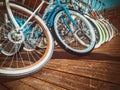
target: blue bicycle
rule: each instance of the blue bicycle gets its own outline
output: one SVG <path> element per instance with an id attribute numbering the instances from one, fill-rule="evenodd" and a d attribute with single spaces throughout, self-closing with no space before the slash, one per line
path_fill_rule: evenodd
<path id="1" fill-rule="evenodd" d="M 88 53 L 92 51 L 95 45 L 95 33 L 93 29 L 93 28 L 90 23 L 80 12 L 70 9 L 67 8 L 66 3 L 70 3 L 70 1 L 68 0 L 61 1 L 59 0 L 55 0 L 53 3 L 53 0 L 50 0 L 51 3 L 49 4 L 44 13 L 43 18 L 45 21 L 47 25 L 51 30 L 55 39 L 62 48 L 71 53 L 77 55 L 83 55 Z"/>
<path id="2" fill-rule="evenodd" d="M 86 54 L 90 52 L 94 49 L 96 39 L 95 38 L 95 33 L 91 24 L 90 23 L 80 12 L 70 9 L 67 8 L 67 4 L 66 3 L 70 4 L 70 0 L 49 0 L 49 2 L 44 0 L 45 1 L 37 0 L 34 4 L 32 3 L 31 5 L 31 1 L 23 0 L 23 1 L 19 2 L 23 4 L 27 7 L 25 8 L 29 7 L 34 11 L 35 11 L 38 4 L 37 2 L 43 2 L 47 4 L 47 6 L 44 11 L 44 12 L 42 11 L 43 14 L 39 13 L 41 9 L 41 8 L 39 9 L 38 14 L 40 14 L 40 15 L 45 22 L 47 26 L 48 26 L 51 31 L 54 38 L 62 48 L 71 53 L 77 55 L 82 55 Z"/>

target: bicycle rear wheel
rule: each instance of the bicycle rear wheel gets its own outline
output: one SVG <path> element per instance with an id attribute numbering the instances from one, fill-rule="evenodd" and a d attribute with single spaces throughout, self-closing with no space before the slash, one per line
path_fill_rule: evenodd
<path id="1" fill-rule="evenodd" d="M 1 14 L 0 21 L 0 51 L 1 49 L 0 58 L 0 75 L 3 76 L 14 77 L 18 76 L 19 77 L 28 75 L 33 73 L 41 69 L 50 59 L 52 55 L 53 51 L 53 40 L 50 32 L 44 22 L 38 15 L 34 15 L 32 19 L 27 23 L 25 27 L 18 32 L 17 32 L 15 27 L 12 23 L 8 15 L 3 7 L 4 6 L 1 2 L 0 7 L 0 11 L 2 15 Z M 20 26 L 22 26 L 28 18 L 33 12 L 21 6 L 14 3 L 9 3 L 13 14 L 15 18 L 15 19 L 19 25 Z M 43 47 L 43 38 L 45 38 L 46 42 L 46 48 L 40 48 Z"/>
<path id="2" fill-rule="evenodd" d="M 96 40 L 95 37 L 95 33 L 92 26 L 86 18 L 78 12 L 73 10 L 69 10 L 69 12 L 71 16 L 77 24 L 78 26 L 78 28 L 76 27 L 64 11 L 65 10 L 60 10 L 62 11 L 59 11 L 56 15 L 54 19 L 54 25 L 53 29 L 54 27 L 55 38 L 56 40 L 62 48 L 71 53 L 77 55 L 84 55 L 92 51 L 94 48 Z M 70 29 L 74 30 L 73 31 L 72 33 Z"/>

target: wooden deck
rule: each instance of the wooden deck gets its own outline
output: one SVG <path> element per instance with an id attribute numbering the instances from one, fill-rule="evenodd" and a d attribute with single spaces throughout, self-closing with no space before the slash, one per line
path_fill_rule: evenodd
<path id="1" fill-rule="evenodd" d="M 93 52 L 88 55 L 80 57 L 72 55 L 68 53 L 61 49 L 55 49 L 52 59 L 49 62 L 43 69 L 36 73 L 32 75 L 21 79 L 11 80 L 1 80 L 0 78 L 0 90 L 62 90 L 66 89 L 75 90 L 120 90 L 120 39 L 120 35 L 116 37 L 109 42 L 103 45 L 99 48 L 94 50 Z"/>

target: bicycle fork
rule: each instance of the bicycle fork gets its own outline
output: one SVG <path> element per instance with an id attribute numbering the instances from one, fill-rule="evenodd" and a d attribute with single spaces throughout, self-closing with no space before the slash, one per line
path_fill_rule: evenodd
<path id="1" fill-rule="evenodd" d="M 75 19 L 75 16 L 71 16 L 69 12 L 70 11 L 68 11 L 65 9 L 67 15 L 70 20 L 71 21 L 73 22 L 69 24 L 71 25 L 69 25 L 66 18 L 65 17 L 61 18 L 63 19 L 63 23 L 65 24 L 69 31 L 70 32 L 71 32 L 78 42 L 87 47 L 90 47 L 88 46 L 90 45 L 86 44 L 85 43 L 82 39 L 82 38 L 77 35 L 77 34 L 79 30 L 78 31 L 79 27 L 74 19 Z M 74 30 L 74 26 L 75 26 L 77 30 Z M 87 35 L 86 34 L 86 36 L 87 36 Z"/>

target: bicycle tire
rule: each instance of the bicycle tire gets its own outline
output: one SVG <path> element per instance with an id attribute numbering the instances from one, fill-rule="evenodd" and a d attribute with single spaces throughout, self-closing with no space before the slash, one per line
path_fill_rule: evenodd
<path id="1" fill-rule="evenodd" d="M 102 20 L 106 25 L 110 36 L 109 41 L 114 37 L 114 31 L 112 27 L 111 26 L 111 25 L 108 20 L 102 19 Z"/>
<path id="2" fill-rule="evenodd" d="M 74 10 L 69 10 L 69 11 L 71 15 L 74 19 L 74 20 L 78 20 L 79 18 L 79 22 L 76 23 L 79 23 L 81 21 L 83 25 L 84 23 L 83 27 L 87 27 L 87 29 L 90 29 L 88 31 L 91 36 L 88 38 L 90 39 L 87 44 L 89 45 L 87 46 L 83 45 L 77 40 L 76 39 L 73 34 L 74 33 L 68 33 L 70 35 L 66 35 L 66 37 L 65 39 L 63 34 L 63 36 L 61 35 L 62 31 L 59 31 L 61 30 L 58 28 L 62 28 L 60 29 L 62 30 L 64 29 L 64 35 L 65 33 L 65 32 L 69 31 L 67 29 L 69 28 L 63 28 L 63 27 L 67 27 L 68 26 L 64 26 L 64 22 L 63 24 L 62 21 L 60 21 L 60 17 L 61 19 L 62 15 L 65 15 L 64 10 L 60 10 L 62 11 L 59 11 L 56 15 L 54 19 L 54 27 L 53 25 L 54 30 L 53 30 L 56 41 L 58 42 L 61 47 L 70 53 L 74 54 L 75 55 L 84 55 L 90 53 L 94 48 L 96 40 L 95 37 L 95 33 L 92 26 L 86 18 L 78 12 Z M 81 31 L 82 31 L 85 32 L 86 30 L 83 31 L 83 30 L 80 30 L 80 27 L 79 28 L 79 30 L 74 30 L 74 32 L 78 32 L 78 36 L 80 40 L 82 38 L 79 33 L 81 33 Z M 69 24 L 71 21 L 68 21 L 71 19 L 67 18 L 67 14 L 66 17 L 66 21 L 67 19 Z M 61 27 L 59 27 L 58 26 L 59 22 L 62 23 L 61 26 Z M 84 40 L 83 44 L 87 43 L 85 41 Z M 85 34 L 83 35 L 82 33 L 83 37 Z M 82 25 L 81 27 L 82 29 Z M 74 26 L 73 27 L 74 29 Z"/>
<path id="3" fill-rule="evenodd" d="M 106 38 L 105 42 L 108 42 L 110 37 L 109 32 L 104 22 L 100 19 L 98 20 L 102 27 L 104 31 L 106 37 L 104 38 Z"/>
<path id="4" fill-rule="evenodd" d="M 104 44 L 106 39 L 106 37 L 104 31 L 104 30 L 101 25 L 97 20 L 96 22 L 100 29 L 102 34 L 102 44 Z"/>
<path id="5" fill-rule="evenodd" d="M 95 48 L 97 48 L 101 46 L 102 42 L 102 33 L 98 25 L 96 24 L 96 20 L 95 20 L 87 15 L 84 15 L 93 26 L 94 30 L 95 30 L 96 42 Z"/>

